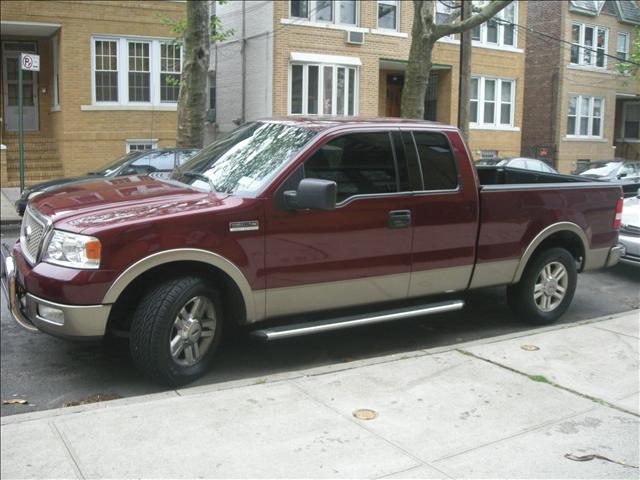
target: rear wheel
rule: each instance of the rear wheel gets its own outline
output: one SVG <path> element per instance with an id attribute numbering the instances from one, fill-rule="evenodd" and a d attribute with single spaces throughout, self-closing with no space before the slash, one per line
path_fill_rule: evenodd
<path id="1" fill-rule="evenodd" d="M 170 280 L 146 293 L 136 309 L 131 326 L 130 349 L 135 363 L 141 371 L 156 381 L 173 386 L 181 385 L 194 380 L 200 376 L 207 370 L 221 338 L 223 318 L 218 294 L 212 285 L 197 277 L 183 277 Z"/>
<path id="2" fill-rule="evenodd" d="M 507 288 L 507 297 L 509 305 L 520 320 L 533 324 L 540 325 L 550 324 L 556 321 L 568 308 L 574 295 L 577 282 L 577 273 L 575 261 L 571 254 L 563 248 L 551 248 L 540 253 L 533 258 L 523 272 L 520 282 Z"/>

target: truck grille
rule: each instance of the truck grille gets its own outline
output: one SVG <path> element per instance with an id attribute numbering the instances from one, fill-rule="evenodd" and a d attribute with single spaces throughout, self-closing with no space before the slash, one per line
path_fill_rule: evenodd
<path id="1" fill-rule="evenodd" d="M 627 224 L 622 224 L 620 230 L 620 234 L 632 236 L 640 237 L 640 227 Z"/>
<path id="2" fill-rule="evenodd" d="M 20 238 L 20 243 L 22 251 L 27 261 L 32 265 L 37 261 L 39 252 L 45 235 L 46 225 L 45 221 L 39 219 L 37 214 L 33 212 L 31 208 L 27 208 L 25 212 L 21 227 Z"/>

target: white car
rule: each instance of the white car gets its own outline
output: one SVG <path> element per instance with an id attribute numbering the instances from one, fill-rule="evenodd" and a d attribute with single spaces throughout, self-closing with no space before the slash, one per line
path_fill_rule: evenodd
<path id="1" fill-rule="evenodd" d="M 619 262 L 640 267 L 640 191 L 639 189 L 636 196 L 624 200 L 621 226 L 619 236 L 619 242 L 625 246 L 626 252 Z"/>

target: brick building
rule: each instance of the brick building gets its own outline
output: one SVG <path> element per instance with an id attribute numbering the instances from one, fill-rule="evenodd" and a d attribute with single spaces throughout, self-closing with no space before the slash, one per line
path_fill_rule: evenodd
<path id="1" fill-rule="evenodd" d="M 40 54 L 41 72 L 33 74 L 25 72 L 24 87 L 24 110 L 26 177 L 28 183 L 50 178 L 84 173 L 122 155 L 128 150 L 175 144 L 177 88 L 168 78 L 178 76 L 181 69 L 181 48 L 173 45 L 171 28 L 163 25 L 160 17 L 175 19 L 184 18 L 184 2 L 118 1 L 21 1 L 3 0 L 0 23 L 2 55 L 2 143 L 7 146 L 6 162 L 0 171 L 2 186 L 13 186 L 18 184 L 17 99 L 17 82 L 16 59 L 20 52 Z"/>
<path id="2" fill-rule="evenodd" d="M 565 43 L 532 33 L 527 38 L 525 76 L 527 87 L 525 92 L 522 140 L 522 155 L 527 156 L 545 156 L 562 172 L 569 172 L 590 161 L 619 158 L 640 159 L 640 76 L 625 75 L 617 72 L 618 58 L 628 58 L 633 40 L 634 30 L 640 23 L 640 9 L 634 0 L 612 1 L 595 1 L 581 0 L 568 2 L 540 1 L 528 2 L 528 24 L 530 28 L 564 40 Z"/>
<path id="3" fill-rule="evenodd" d="M 413 2 L 390 0 L 366 1 L 344 0 L 293 0 L 289 1 L 237 1 L 215 6 L 225 28 L 234 28 L 234 37 L 212 47 L 211 76 L 215 77 L 210 118 L 215 121 L 209 130 L 210 138 L 244 120 L 273 115 L 316 115 L 399 116 L 401 91 L 410 48 L 413 17 Z M 473 31 L 471 114 L 470 144 L 474 157 L 519 155 L 523 108 L 525 31 L 510 24 L 490 22 Z M 459 36 L 438 40 L 433 53 L 433 68 L 425 104 L 425 118 L 448 124 L 457 124 Z M 514 3 L 498 15 L 503 20 L 526 26 L 526 1 Z M 448 18 L 447 3 L 436 2 L 437 20 Z"/>

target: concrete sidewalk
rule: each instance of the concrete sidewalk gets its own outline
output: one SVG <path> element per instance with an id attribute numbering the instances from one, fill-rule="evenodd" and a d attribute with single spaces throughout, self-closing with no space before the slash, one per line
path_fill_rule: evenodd
<path id="1" fill-rule="evenodd" d="M 275 375 L 270 378 L 183 389 L 149 396 L 1 418 L 1 478 L 161 478 L 215 477 L 220 478 L 440 478 L 459 477 L 490 478 L 638 478 L 639 426 L 639 315 L 636 311 L 604 319 L 563 325 L 464 344 Z M 353 415 L 359 409 L 372 409 L 378 416 L 362 421 Z M 564 455 L 600 455 L 589 461 L 573 461 Z"/>
<path id="2" fill-rule="evenodd" d="M 0 191 L 0 225 L 5 226 L 19 226 L 22 220 L 16 211 L 14 203 L 20 196 L 20 192 L 18 188 L 2 188 Z"/>

